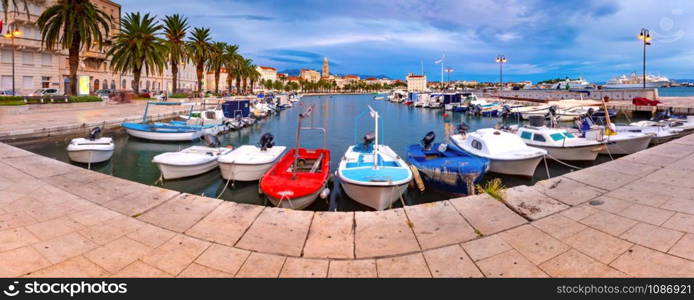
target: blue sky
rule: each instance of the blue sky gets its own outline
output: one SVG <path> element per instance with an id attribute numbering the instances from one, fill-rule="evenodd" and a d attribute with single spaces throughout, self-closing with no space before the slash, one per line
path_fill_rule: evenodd
<path id="1" fill-rule="evenodd" d="M 256 64 L 276 67 L 280 70 L 303 68 L 319 69 L 324 55 L 330 59 L 332 73 L 384 74 L 392 78 L 404 78 L 408 72 L 420 73 L 421 62 L 430 80 L 440 80 L 440 66 L 433 63 L 446 52 L 445 65 L 454 69 L 450 79 L 490 81 L 498 81 L 498 65 L 493 61 L 498 54 L 506 55 L 508 62 L 504 67 L 504 80 L 540 80 L 559 77 L 582 76 L 590 81 L 604 81 L 621 73 L 642 72 L 642 45 L 636 37 L 642 27 L 650 28 L 654 43 L 647 49 L 649 71 L 672 78 L 694 78 L 694 0 L 588 0 L 582 1 L 520 0 L 322 0 L 265 0 L 243 1 L 215 0 L 119 0 L 124 12 L 132 11 L 149 12 L 159 16 L 176 13 L 187 15 L 192 26 L 212 27 L 213 39 L 238 44 L 242 54 L 253 59 Z"/>

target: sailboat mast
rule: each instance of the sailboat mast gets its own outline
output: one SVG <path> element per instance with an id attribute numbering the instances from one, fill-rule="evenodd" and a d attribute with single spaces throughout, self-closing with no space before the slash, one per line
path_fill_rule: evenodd
<path id="1" fill-rule="evenodd" d="M 379 117 L 378 113 L 372 110 L 374 114 L 375 126 L 375 132 L 374 153 L 374 169 L 378 169 L 378 161 L 379 133 L 379 127 L 378 125 Z"/>

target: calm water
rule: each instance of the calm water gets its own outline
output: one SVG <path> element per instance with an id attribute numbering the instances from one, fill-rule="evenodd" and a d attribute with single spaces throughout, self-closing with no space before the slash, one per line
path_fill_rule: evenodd
<path id="1" fill-rule="evenodd" d="M 362 117 L 355 132 L 355 117 L 367 110 L 368 104 L 381 113 L 383 121 L 383 132 L 382 141 L 404 157 L 406 147 L 411 144 L 418 143 L 429 130 L 437 133 L 437 141 L 443 141 L 444 122 L 450 122 L 456 125 L 463 120 L 473 129 L 495 126 L 501 119 L 495 118 L 470 117 L 461 113 L 445 113 L 441 110 L 411 108 L 405 105 L 373 100 L 373 95 L 342 95 L 338 96 L 319 96 L 302 98 L 303 105 L 314 105 L 312 118 L 306 119 L 302 125 L 327 128 L 327 146 L 331 151 L 331 167 L 334 172 L 347 147 L 373 129 L 373 121 L 368 116 Z M 152 185 L 159 179 L 159 170 L 151 161 L 154 156 L 163 152 L 176 151 L 197 143 L 155 143 L 130 137 L 122 131 L 113 135 L 117 147 L 110 161 L 92 166 L 93 170 L 130 180 Z M 263 133 L 270 132 L 275 136 L 276 145 L 294 146 L 297 123 L 297 115 L 305 109 L 298 104 L 294 107 L 262 121 L 253 126 L 221 136 L 222 143 L 237 146 L 245 144 L 255 144 Z M 217 170 L 192 178 L 166 181 L 160 186 L 173 190 L 212 197 L 216 197 L 222 191 L 225 182 L 221 177 L 219 171 Z M 237 182 L 233 188 L 229 187 L 220 198 L 227 200 L 246 203 L 265 204 L 265 200 L 258 192 L 257 182 L 247 183 Z M 27 150 L 65 162 L 70 162 L 65 149 L 69 141 L 63 141 L 23 146 Z M 405 195 L 406 204 L 411 204 L 449 199 L 453 196 L 426 189 L 425 193 L 411 188 Z M 541 163 L 532 180 L 488 174 L 484 179 L 488 180 L 498 176 L 506 186 L 532 184 L 536 181 L 547 179 L 545 166 Z M 302 131 L 302 146 L 312 148 L 323 146 L 323 136 L 315 131 Z M 338 209 L 343 211 L 368 209 L 355 202 L 342 194 L 337 194 Z M 551 176 L 557 176 L 573 170 L 554 162 L 548 161 Z M 308 209 L 319 210 L 327 210 L 328 206 L 327 201 L 319 199 Z M 594 164 L 604 162 L 610 158 L 600 156 Z"/>
<path id="2" fill-rule="evenodd" d="M 658 91 L 659 96 L 673 97 L 677 97 L 694 96 L 694 87 L 672 87 L 668 88 L 659 88 Z"/>

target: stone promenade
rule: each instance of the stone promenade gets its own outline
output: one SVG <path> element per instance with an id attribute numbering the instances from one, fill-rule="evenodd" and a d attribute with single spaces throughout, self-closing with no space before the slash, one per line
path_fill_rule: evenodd
<path id="1" fill-rule="evenodd" d="M 192 195 L 126 181 L 36 155 L 5 144 L 0 144 L 0 276 L 79 277 L 644 277 L 694 277 L 694 134 L 620 159 L 528 186 L 509 188 L 503 202 L 481 195 L 378 212 L 323 212 L 299 211 L 240 204 Z"/>

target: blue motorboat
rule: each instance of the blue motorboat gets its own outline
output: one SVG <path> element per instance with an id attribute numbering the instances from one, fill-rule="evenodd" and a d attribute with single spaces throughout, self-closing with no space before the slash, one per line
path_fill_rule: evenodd
<path id="1" fill-rule="evenodd" d="M 485 158 L 473 156 L 455 147 L 450 147 L 446 144 L 438 143 L 434 143 L 435 136 L 434 132 L 429 132 L 422 140 L 421 144 L 410 145 L 407 150 L 407 157 L 408 163 L 416 167 L 425 183 L 428 187 L 449 193 L 465 195 L 469 195 L 469 189 L 473 187 L 475 183 L 479 183 L 484 174 L 488 171 L 490 164 L 489 160 Z"/>

